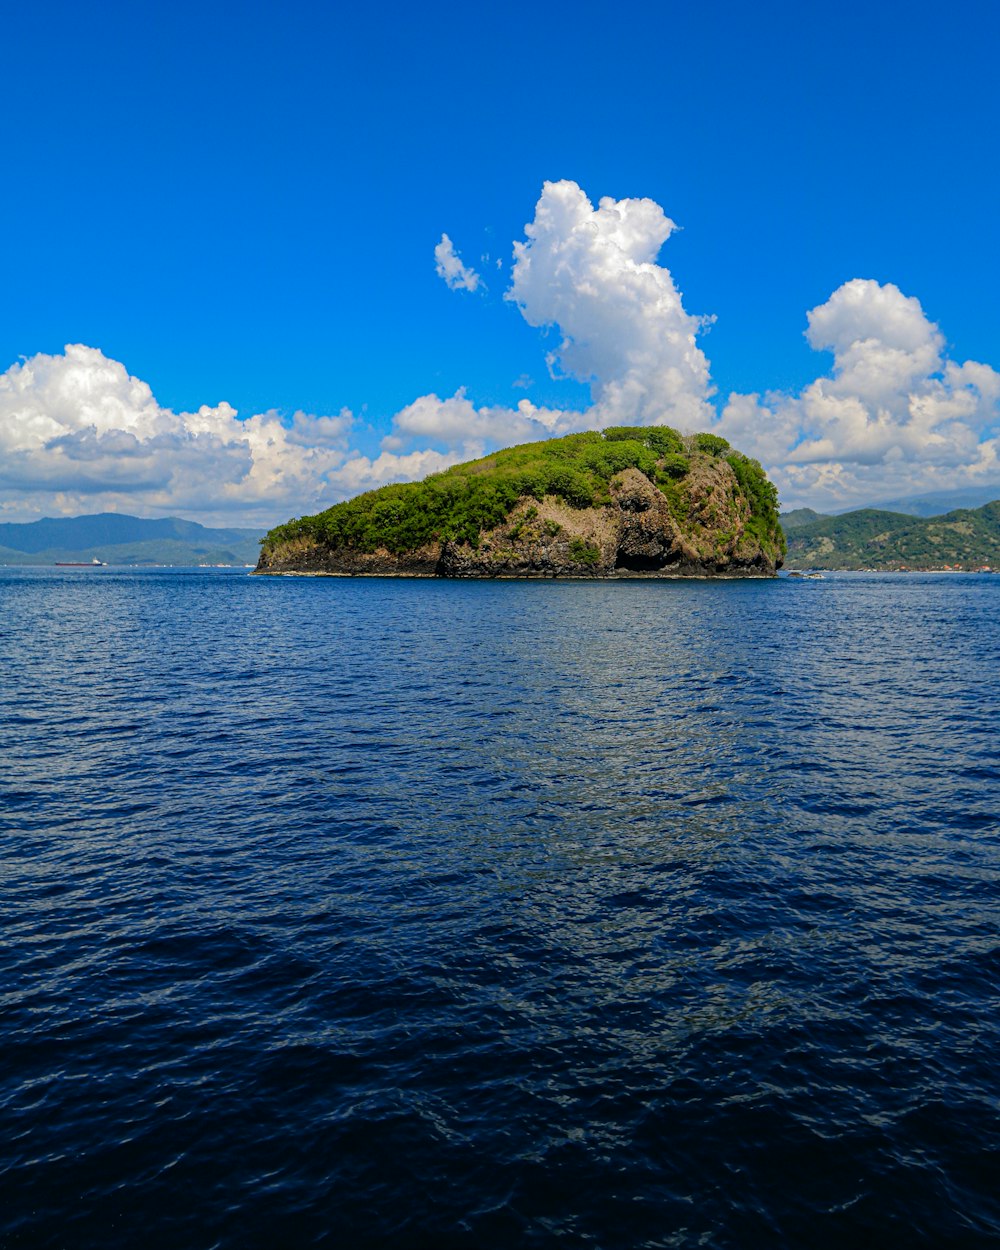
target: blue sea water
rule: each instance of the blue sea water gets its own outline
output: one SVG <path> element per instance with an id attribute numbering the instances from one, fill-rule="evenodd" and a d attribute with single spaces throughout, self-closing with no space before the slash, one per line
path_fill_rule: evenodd
<path id="1" fill-rule="evenodd" d="M 1000 1245 L 1000 627 L 1000 577 L 837 575 L 822 581 L 530 583 L 258 578 L 230 570 L 107 570 L 0 570 L 0 1127 L 0 1244 L 4 1247 L 435 1247 L 981 1247 Z"/>

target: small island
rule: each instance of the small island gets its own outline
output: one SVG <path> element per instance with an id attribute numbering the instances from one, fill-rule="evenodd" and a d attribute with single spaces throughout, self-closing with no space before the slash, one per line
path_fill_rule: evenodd
<path id="1" fill-rule="evenodd" d="M 775 489 L 757 462 L 732 449 L 724 438 L 706 433 L 685 436 L 668 427 L 616 427 L 521 445 L 433 474 L 420 483 L 392 484 L 274 528 L 263 539 L 256 574 L 497 578 L 774 577 L 786 551 Z"/>

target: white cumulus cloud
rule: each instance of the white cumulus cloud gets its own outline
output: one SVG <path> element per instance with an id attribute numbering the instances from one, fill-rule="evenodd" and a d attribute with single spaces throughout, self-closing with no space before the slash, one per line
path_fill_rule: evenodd
<path id="1" fill-rule="evenodd" d="M 530 326 L 557 326 L 563 336 L 557 349 L 549 355 L 550 366 L 591 384 L 594 404 L 588 416 L 597 426 L 624 422 L 679 425 L 690 428 L 705 424 L 715 414 L 707 401 L 712 392 L 707 359 L 695 341 L 704 321 L 686 312 L 670 271 L 656 262 L 660 249 L 677 227 L 651 199 L 601 199 L 596 210 L 576 182 L 545 183 L 533 220 L 525 229 L 526 241 L 514 244 L 515 263 L 508 298 L 516 303 Z"/>
<path id="2" fill-rule="evenodd" d="M 516 305 L 529 326 L 558 329 L 562 340 L 548 356 L 549 368 L 590 384 L 592 403 L 584 410 L 544 409 L 522 400 L 514 407 L 475 407 L 462 390 L 451 398 L 423 395 L 398 414 L 384 446 L 400 448 L 416 437 L 430 438 L 471 456 L 507 442 L 519 442 L 620 423 L 677 425 L 687 429 L 705 428 L 715 417 L 708 361 L 695 340 L 706 320 L 687 313 L 670 271 L 657 263 L 658 252 L 677 226 L 650 199 L 602 199 L 596 209 L 575 181 L 546 182 L 523 240 L 515 243 L 511 286 L 505 297 Z"/>
<path id="3" fill-rule="evenodd" d="M 227 402 L 178 413 L 159 405 L 149 386 L 95 348 L 71 344 L 62 355 L 36 355 L 0 374 L 0 514 L 15 519 L 103 510 L 193 514 L 206 521 L 267 525 L 389 482 L 413 480 L 502 446 L 615 424 L 671 424 L 684 430 L 713 429 L 762 462 L 780 488 L 784 505 L 845 508 L 921 491 L 1000 482 L 1000 373 L 986 363 L 950 360 L 944 337 L 916 300 L 891 284 L 853 278 L 807 314 L 806 339 L 816 351 L 832 353 L 832 366 L 797 393 L 731 394 L 717 414 L 707 358 L 697 342 L 706 319 L 688 313 L 671 272 L 659 263 L 660 250 L 677 227 L 651 199 L 600 199 L 596 208 L 576 182 L 546 182 L 522 240 L 515 242 L 508 300 L 530 325 L 558 335 L 547 361 L 554 376 L 569 376 L 590 386 L 590 403 L 574 408 L 539 407 L 526 398 L 513 405 L 477 405 L 463 387 L 451 396 L 421 395 L 395 414 L 378 450 L 367 454 L 354 445 L 372 434 L 345 409 L 334 415 L 261 413 L 242 418 Z M 438 271 L 451 288 L 475 291 L 481 283 L 444 234 L 435 251 Z"/>
<path id="4" fill-rule="evenodd" d="M 113 510 L 206 512 L 234 524 L 237 513 L 249 524 L 279 517 L 283 511 L 322 498 L 328 476 L 343 466 L 353 417 L 345 411 L 334 417 L 310 417 L 300 412 L 285 422 L 273 411 L 242 420 L 230 405 L 202 406 L 195 412 L 176 413 L 159 405 L 147 383 L 129 375 L 124 366 L 91 346 L 68 345 L 62 355 L 38 354 L 0 374 L 0 509 L 9 516 Z"/>
<path id="5" fill-rule="evenodd" d="M 454 248 L 452 241 L 448 235 L 443 233 L 440 241 L 435 247 L 436 272 L 451 289 L 462 289 L 473 292 L 480 286 L 481 278 L 477 272 L 463 263 Z"/>
<path id="6" fill-rule="evenodd" d="M 475 458 L 496 447 L 552 437 L 582 428 L 586 425 L 584 414 L 577 411 L 542 408 L 523 398 L 515 408 L 499 406 L 475 407 L 461 388 L 454 396 L 443 399 L 434 394 L 422 396 L 396 414 L 393 420 L 393 435 L 382 441 L 385 448 L 399 448 L 413 440 L 428 439 L 462 453 L 462 458 Z"/>
<path id="7" fill-rule="evenodd" d="M 814 349 L 833 352 L 833 369 L 794 395 L 730 396 L 717 429 L 769 467 L 786 504 L 807 503 L 820 508 L 850 507 L 902 494 L 999 481 L 998 442 L 1000 375 L 990 366 L 971 361 L 959 365 L 945 356 L 945 341 L 938 327 L 927 318 L 917 298 L 905 296 L 895 285 L 856 278 L 842 285 L 828 300 L 808 313 L 807 340 Z"/>

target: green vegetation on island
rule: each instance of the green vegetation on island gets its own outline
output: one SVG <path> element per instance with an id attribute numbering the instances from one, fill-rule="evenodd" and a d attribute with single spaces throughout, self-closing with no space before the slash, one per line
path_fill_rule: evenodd
<path id="1" fill-rule="evenodd" d="M 630 480 L 633 512 L 653 511 L 674 534 L 674 556 L 691 564 L 714 561 L 722 571 L 741 562 L 779 564 L 784 547 L 775 490 L 760 466 L 713 433 L 684 436 L 669 427 L 617 427 L 515 446 L 432 475 L 420 482 L 386 486 L 272 529 L 263 540 L 260 571 L 295 571 L 298 565 L 335 570 L 346 556 L 380 552 L 396 557 L 440 547 L 467 553 L 468 575 L 492 575 L 471 570 L 476 558 L 513 575 L 569 564 L 601 576 L 613 555 L 609 528 L 583 524 L 582 514 L 621 513 L 624 484 Z M 336 553 L 324 566 L 317 552 Z M 559 514 L 540 516 L 542 503 Z M 648 571 L 654 571 L 657 556 L 649 555 Z M 663 542 L 663 565 L 672 561 Z"/>
<path id="2" fill-rule="evenodd" d="M 836 516 L 818 516 L 814 519 L 800 519 L 804 509 L 795 515 L 797 523 L 789 524 L 790 517 L 781 518 L 788 531 L 788 564 L 795 569 L 861 569 L 892 570 L 1000 568 L 1000 500 L 975 509 L 958 509 L 939 516 L 926 518 L 874 509 L 863 509 Z"/>

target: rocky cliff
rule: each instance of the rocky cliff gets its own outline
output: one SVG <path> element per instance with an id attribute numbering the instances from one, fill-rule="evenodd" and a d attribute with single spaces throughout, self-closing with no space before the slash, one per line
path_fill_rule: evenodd
<path id="1" fill-rule="evenodd" d="M 271 530 L 263 542 L 257 573 L 471 577 L 558 577 L 773 576 L 784 552 L 784 538 L 777 517 L 776 491 L 756 464 L 713 435 L 682 436 L 664 427 L 624 427 L 512 448 L 413 484 L 387 487 Z"/>

